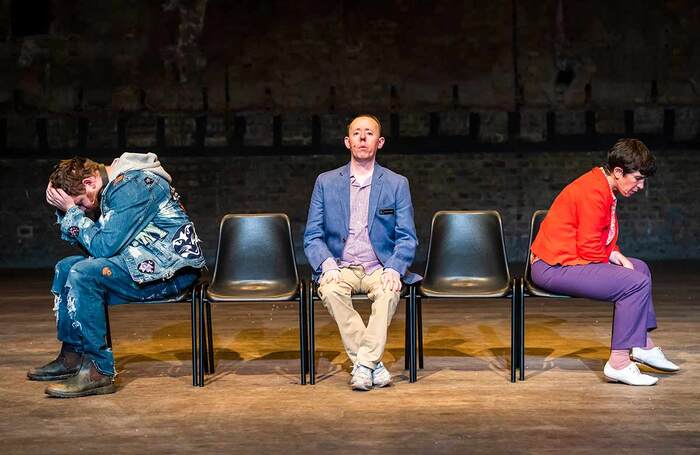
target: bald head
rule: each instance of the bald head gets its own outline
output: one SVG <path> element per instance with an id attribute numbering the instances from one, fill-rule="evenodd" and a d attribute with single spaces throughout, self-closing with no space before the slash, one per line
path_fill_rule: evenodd
<path id="1" fill-rule="evenodd" d="M 376 116 L 369 114 L 361 114 L 353 119 L 348 125 L 348 136 L 350 136 L 354 126 L 356 122 L 362 119 L 368 119 L 372 121 L 376 126 L 376 131 L 377 135 L 381 137 L 381 124 L 379 120 Z"/>

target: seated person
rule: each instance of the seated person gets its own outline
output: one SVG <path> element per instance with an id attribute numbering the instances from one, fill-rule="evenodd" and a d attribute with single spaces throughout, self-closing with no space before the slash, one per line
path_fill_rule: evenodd
<path id="1" fill-rule="evenodd" d="M 615 305 L 610 358 L 604 368 L 604 374 L 609 380 L 632 385 L 654 385 L 658 379 L 653 376 L 641 373 L 633 360 L 666 372 L 677 371 L 679 367 L 667 360 L 660 348 L 655 345 L 649 334 L 657 325 L 652 299 L 651 276 L 648 266 L 641 260 L 624 256 L 617 244 L 619 229 L 616 213 L 617 194 L 628 198 L 643 188 L 645 179 L 655 173 L 655 159 L 643 143 L 635 139 L 620 139 L 609 152 L 606 165 L 592 169 L 565 187 L 552 204 L 531 247 L 531 278 L 536 285 L 551 292 L 599 300 L 613 301 Z"/>
<path id="2" fill-rule="evenodd" d="M 61 351 L 55 360 L 41 367 L 30 370 L 27 375 L 30 380 L 45 381 L 66 381 L 47 386 L 46 394 L 57 397 L 74 397 L 115 392 L 114 378 L 116 374 L 113 353 L 105 342 L 106 330 L 105 305 L 137 301 L 160 300 L 175 296 L 196 282 L 205 262 L 194 227 L 171 184 L 171 177 L 161 166 L 155 154 L 125 153 L 107 166 L 79 157 L 60 162 L 50 177 L 46 192 L 47 202 L 56 208 L 62 239 L 80 247 L 86 254 L 62 259 L 56 266 L 52 288 L 57 325 L 57 337 L 62 343 Z M 95 221 L 88 216 L 99 209 L 99 217 Z"/>
<path id="3" fill-rule="evenodd" d="M 353 120 L 348 127 L 348 136 L 343 140 L 351 155 L 349 163 L 337 169 L 323 173 L 317 178 L 311 199 L 304 239 L 304 250 L 317 280 L 320 276 L 318 293 L 324 305 L 336 320 L 347 355 L 354 364 L 351 385 L 353 389 L 366 391 L 374 387 L 383 387 L 391 384 L 391 375 L 381 361 L 386 342 L 388 328 L 399 301 L 402 277 L 409 284 L 417 281 L 417 276 L 407 271 L 414 258 L 417 243 L 410 192 L 407 179 L 375 163 L 376 153 L 384 144 L 379 121 L 372 115 L 361 115 Z M 372 302 L 372 311 L 367 326 L 352 305 L 351 294 L 366 293 Z"/>

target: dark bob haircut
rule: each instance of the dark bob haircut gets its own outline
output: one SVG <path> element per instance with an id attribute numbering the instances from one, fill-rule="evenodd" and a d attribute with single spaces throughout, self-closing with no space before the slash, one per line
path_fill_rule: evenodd
<path id="1" fill-rule="evenodd" d="M 632 173 L 638 171 L 645 177 L 653 176 L 656 170 L 656 165 L 655 158 L 645 145 L 638 139 L 625 138 L 617 141 L 610 150 L 607 157 L 606 169 L 611 172 L 617 167 L 621 168 L 624 174 Z"/>

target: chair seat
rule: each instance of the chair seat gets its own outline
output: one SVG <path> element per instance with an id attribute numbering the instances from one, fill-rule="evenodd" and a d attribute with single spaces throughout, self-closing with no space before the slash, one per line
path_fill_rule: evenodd
<path id="1" fill-rule="evenodd" d="M 570 298 L 571 296 L 552 293 L 541 288 L 537 286 L 528 279 L 526 278 L 524 281 L 524 288 L 528 295 L 535 297 L 558 298 Z"/>
<path id="2" fill-rule="evenodd" d="M 207 298 L 213 302 L 236 302 L 259 301 L 286 301 L 294 299 L 298 292 L 298 284 L 293 282 L 285 281 L 251 280 L 243 280 L 239 281 L 231 281 L 224 283 L 213 282 L 207 290 Z"/>
<path id="3" fill-rule="evenodd" d="M 483 298 L 504 297 L 510 295 L 510 282 L 501 280 L 488 280 L 471 277 L 454 277 L 442 279 L 433 283 L 421 283 L 418 289 L 419 295 L 426 297 L 457 298 Z"/>

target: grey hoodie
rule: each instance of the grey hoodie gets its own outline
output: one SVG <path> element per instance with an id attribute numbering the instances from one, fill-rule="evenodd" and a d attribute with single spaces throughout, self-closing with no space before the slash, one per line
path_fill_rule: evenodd
<path id="1" fill-rule="evenodd" d="M 138 170 L 150 171 L 165 179 L 168 183 L 172 183 L 172 178 L 164 169 L 161 165 L 156 154 L 151 152 L 147 153 L 137 153 L 125 152 L 118 158 L 114 159 L 111 165 L 111 177 L 114 177 L 127 171 Z"/>

